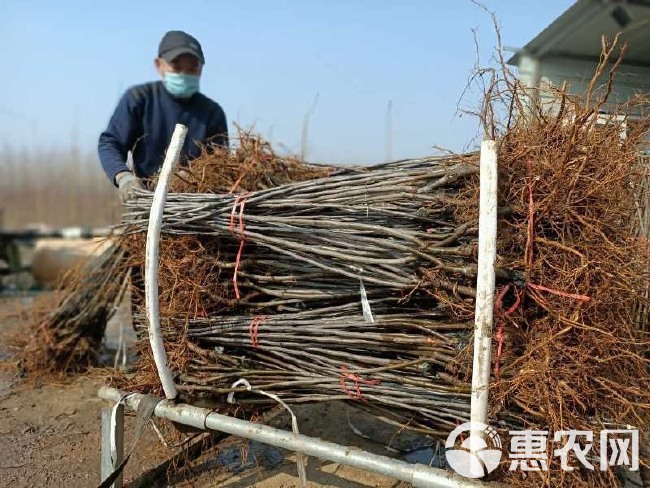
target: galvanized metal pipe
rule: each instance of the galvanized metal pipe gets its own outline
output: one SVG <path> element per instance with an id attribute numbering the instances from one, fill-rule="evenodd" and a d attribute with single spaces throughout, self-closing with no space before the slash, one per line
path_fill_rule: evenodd
<path id="1" fill-rule="evenodd" d="M 177 404 L 168 400 L 161 400 L 156 407 L 154 413 L 157 417 L 165 418 L 175 422 L 200 429 L 216 430 L 288 450 L 298 452 L 325 460 L 355 467 L 410 483 L 417 488 L 495 488 L 503 485 L 485 483 L 462 477 L 443 470 L 420 464 L 413 464 L 383 456 L 377 455 L 352 447 L 344 446 L 299 434 L 225 416 L 206 409 L 183 404 Z M 99 391 L 99 397 L 108 401 L 117 402 L 124 398 L 124 393 L 114 388 L 102 387 Z M 125 404 L 136 411 L 143 395 L 134 394 L 127 397 Z"/>

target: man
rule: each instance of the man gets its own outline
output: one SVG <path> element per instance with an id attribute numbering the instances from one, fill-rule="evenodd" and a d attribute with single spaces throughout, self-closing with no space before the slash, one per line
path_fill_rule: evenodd
<path id="1" fill-rule="evenodd" d="M 168 31 L 159 42 L 158 56 L 153 63 L 162 80 L 131 87 L 121 98 L 109 122 L 107 129 L 100 135 L 98 148 L 101 164 L 110 181 L 119 188 L 120 199 L 125 202 L 132 196 L 134 189 L 143 187 L 140 179 L 152 176 L 160 169 L 176 123 L 184 124 L 189 129 L 182 151 L 182 163 L 186 163 L 200 154 L 200 144 L 215 144 L 228 147 L 228 132 L 225 113 L 219 104 L 199 92 L 200 79 L 205 61 L 201 46 L 195 38 L 182 31 Z M 132 156 L 133 168 L 129 169 L 126 163 L 129 150 Z"/>

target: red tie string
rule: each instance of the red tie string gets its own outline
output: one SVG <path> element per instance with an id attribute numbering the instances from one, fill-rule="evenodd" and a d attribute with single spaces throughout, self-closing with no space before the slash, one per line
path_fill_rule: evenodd
<path id="1" fill-rule="evenodd" d="M 251 343 L 256 350 L 258 346 L 258 337 L 259 327 L 268 317 L 268 315 L 259 315 L 254 317 L 251 321 L 249 325 L 249 334 L 251 341 Z"/>
<path id="2" fill-rule="evenodd" d="M 236 298 L 240 299 L 241 297 L 237 281 L 237 276 L 241 261 L 241 258 L 246 240 L 244 231 L 245 227 L 244 218 L 243 219 L 245 203 L 248 197 L 248 193 L 236 196 L 234 202 L 230 217 L 229 232 L 235 237 L 237 233 L 239 234 L 240 242 L 238 251 L 236 257 L 235 267 L 233 277 L 233 284 Z M 238 219 L 238 228 L 236 233 L 235 231 L 235 215 L 237 208 L 239 208 Z"/>
<path id="3" fill-rule="evenodd" d="M 355 399 L 359 399 L 363 401 L 367 401 L 362 394 L 360 386 L 361 384 L 368 385 L 376 385 L 380 384 L 380 379 L 370 380 L 365 380 L 359 375 L 350 373 L 346 365 L 341 365 L 340 368 L 342 372 L 340 379 L 340 383 L 343 390 L 348 397 Z M 353 382 L 354 384 L 353 390 L 348 387 L 347 382 L 348 380 Z"/>
<path id="4" fill-rule="evenodd" d="M 500 364 L 502 356 L 505 339 L 505 318 L 509 316 L 517 310 L 522 302 L 522 298 L 525 292 L 525 288 L 519 290 L 516 285 L 512 285 L 514 288 L 515 302 L 511 307 L 504 311 L 503 308 L 503 299 L 511 287 L 511 284 L 506 284 L 501 290 L 497 296 L 495 303 L 495 309 L 498 315 L 497 319 L 498 323 L 497 330 L 495 338 L 497 342 L 497 351 L 495 360 L 494 373 L 496 378 L 500 379 Z"/>

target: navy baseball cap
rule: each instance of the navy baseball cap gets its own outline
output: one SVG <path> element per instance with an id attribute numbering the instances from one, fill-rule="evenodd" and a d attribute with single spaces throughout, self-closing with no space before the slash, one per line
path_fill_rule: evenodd
<path id="1" fill-rule="evenodd" d="M 198 58 L 202 64 L 206 64 L 200 43 L 192 36 L 182 31 L 174 30 L 176 31 L 168 31 L 163 37 L 160 42 L 158 52 L 158 56 L 163 58 L 167 61 L 170 62 L 178 56 L 182 54 L 191 54 Z"/>

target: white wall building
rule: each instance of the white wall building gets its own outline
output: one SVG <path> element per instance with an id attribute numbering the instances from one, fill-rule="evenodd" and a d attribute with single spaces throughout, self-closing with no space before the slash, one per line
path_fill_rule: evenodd
<path id="1" fill-rule="evenodd" d="M 632 95 L 640 92 L 650 95 L 650 0 L 577 0 L 573 5 L 508 60 L 508 64 L 518 67 L 519 78 L 528 86 L 539 87 L 549 83 L 560 87 L 566 81 L 569 93 L 580 94 L 584 93 L 598 63 L 602 49 L 601 39 L 603 35 L 612 41 L 617 33 L 621 33 L 620 41 L 628 44 L 626 53 L 617 75 L 611 98 L 612 103 L 623 102 Z"/>

